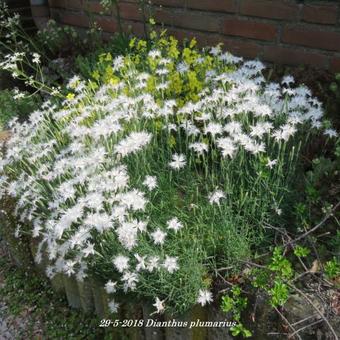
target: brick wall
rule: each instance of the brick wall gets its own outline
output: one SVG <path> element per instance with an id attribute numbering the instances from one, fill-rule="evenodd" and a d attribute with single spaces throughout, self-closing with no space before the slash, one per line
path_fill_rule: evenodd
<path id="1" fill-rule="evenodd" d="M 334 71 L 340 71 L 340 2 L 309 2 L 302 4 L 294 0 L 157 0 L 145 1 L 144 16 L 139 0 L 119 0 L 119 11 L 122 21 L 124 30 L 130 29 L 137 34 L 143 34 L 143 17 L 153 16 L 157 23 L 162 23 L 169 32 L 180 39 L 195 36 L 201 45 L 212 45 L 223 41 L 225 48 L 235 54 L 251 58 L 259 57 L 263 60 L 286 64 L 306 64 L 321 68 L 328 68 Z M 82 27 L 86 27 L 94 20 L 107 32 L 114 32 L 118 29 L 116 8 L 105 14 L 98 0 L 49 0 L 50 16 L 60 23 Z"/>
<path id="2" fill-rule="evenodd" d="M 36 28 L 33 21 L 32 16 L 30 5 L 30 1 L 28 0 L 5 0 L 4 2 L 7 4 L 10 14 L 17 13 L 20 15 L 21 19 L 21 23 L 26 31 L 29 32 L 36 30 Z"/>

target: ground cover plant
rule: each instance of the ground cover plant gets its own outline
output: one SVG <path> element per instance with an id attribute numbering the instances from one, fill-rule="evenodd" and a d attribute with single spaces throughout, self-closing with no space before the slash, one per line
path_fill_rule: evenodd
<path id="1" fill-rule="evenodd" d="M 332 139 L 338 135 L 323 119 L 322 105 L 305 86 L 295 86 L 293 78 L 287 76 L 279 83 L 267 83 L 262 74 L 264 65 L 258 61 L 246 61 L 221 51 L 220 45 L 202 52 L 195 47 L 194 39 L 181 51 L 175 38 L 154 34 L 152 46 L 143 40 L 131 39 L 131 54 L 114 58 L 108 53 L 101 56 L 99 64 L 89 81 L 76 76 L 68 82 L 69 92 L 63 100 L 61 94 L 50 99 L 23 124 L 12 123 L 13 136 L 8 143 L 1 165 L 6 175 L 2 177 L 2 194 L 17 197 L 16 213 L 22 223 L 16 231 L 17 235 L 28 233 L 40 240 L 37 263 L 46 253 L 50 261 L 46 271 L 50 278 L 60 271 L 82 280 L 88 275 L 95 275 L 104 280 L 106 289 L 113 296 L 109 307 L 115 313 L 122 292 L 139 294 L 156 300 L 155 309 L 160 313 L 165 309 L 181 313 L 197 302 L 204 305 L 212 301 L 211 285 L 214 271 L 221 267 L 231 266 L 236 271 L 240 265 L 239 260 L 249 258 L 256 247 L 264 246 L 271 236 L 263 227 L 264 223 L 276 224 L 283 221 L 291 199 L 290 194 L 298 168 L 300 147 L 318 133 Z M 7 68 L 17 69 L 20 57 L 12 58 Z"/>
<path id="2" fill-rule="evenodd" d="M 61 338 L 84 339 L 106 339 L 105 334 L 103 329 L 98 327 L 100 321 L 97 317 L 86 315 L 68 308 L 66 298 L 54 293 L 51 289 L 49 282 L 40 276 L 35 272 L 34 268 L 30 267 L 19 269 L 10 261 L 10 257 L 1 241 L 0 246 L 0 298 L 1 310 L 0 314 L 1 322 L 1 336 L 4 338 L 23 339 L 44 338 L 54 339 Z M 11 330 L 10 334 L 3 333 L 3 319 L 7 319 L 7 327 Z M 4 304 L 8 307 L 7 311 L 8 315 L 3 315 Z"/>

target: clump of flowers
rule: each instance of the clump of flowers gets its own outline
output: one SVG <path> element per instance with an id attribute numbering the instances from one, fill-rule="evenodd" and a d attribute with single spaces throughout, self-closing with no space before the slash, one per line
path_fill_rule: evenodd
<path id="1" fill-rule="evenodd" d="M 16 213 L 22 225 L 17 232 L 29 232 L 40 241 L 36 261 L 46 254 L 50 263 L 45 272 L 51 277 L 60 272 L 82 279 L 94 274 L 103 279 L 107 293 L 113 296 L 109 306 L 113 312 L 117 311 L 122 293 L 143 295 L 153 299 L 156 311 L 175 310 L 180 313 L 196 302 L 205 305 L 212 301 L 211 285 L 215 268 L 227 265 L 237 266 L 239 260 L 250 256 L 252 248 L 267 237 L 262 227 L 265 222 L 276 223 L 294 179 L 300 148 L 310 135 L 322 131 L 330 136 L 337 134 L 322 122 L 322 105 L 305 86 L 293 86 L 293 79 L 286 77 L 279 83 L 267 83 L 262 73 L 264 66 L 260 61 L 245 61 L 221 50 L 219 46 L 201 51 L 195 48 L 195 41 L 179 51 L 176 39 L 161 37 L 149 49 L 143 40 L 131 40 L 131 54 L 112 59 L 109 54 L 103 56 L 90 81 L 76 76 L 69 81 L 69 94 L 61 101 L 51 99 L 43 104 L 41 110 L 32 113 L 28 122 L 22 124 L 12 121 L 12 137 L 0 162 L 1 180 L 1 194 L 15 197 L 17 201 Z"/>

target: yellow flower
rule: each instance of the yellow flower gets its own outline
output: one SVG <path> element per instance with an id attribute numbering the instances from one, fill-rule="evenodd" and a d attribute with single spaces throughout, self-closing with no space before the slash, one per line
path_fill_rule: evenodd
<path id="1" fill-rule="evenodd" d="M 68 93 L 66 97 L 69 101 L 70 100 L 74 99 L 75 95 L 74 93 Z"/>
<path id="2" fill-rule="evenodd" d="M 190 43 L 189 47 L 191 48 L 189 49 L 192 49 L 196 46 L 197 42 L 198 41 L 194 38 L 193 38 Z"/>
<path id="3" fill-rule="evenodd" d="M 147 44 L 148 43 L 144 40 L 142 39 L 138 41 L 137 46 L 137 50 L 141 51 L 146 50 Z"/>
<path id="4" fill-rule="evenodd" d="M 129 47 L 132 49 L 135 45 L 136 39 L 136 37 L 135 37 L 131 39 L 129 43 Z"/>
<path id="5" fill-rule="evenodd" d="M 92 72 L 91 76 L 97 81 L 100 79 L 100 75 L 98 71 L 99 70 L 96 70 Z"/>

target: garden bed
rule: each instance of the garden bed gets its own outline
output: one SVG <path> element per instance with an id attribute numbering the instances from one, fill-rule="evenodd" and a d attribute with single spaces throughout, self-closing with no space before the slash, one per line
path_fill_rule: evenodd
<path id="1" fill-rule="evenodd" d="M 216 339 L 234 336 L 265 338 L 275 334 L 281 336 L 314 337 L 318 328 L 328 339 L 337 338 L 340 263 L 337 256 L 340 245 L 338 227 L 339 189 L 335 180 L 340 157 L 339 141 L 336 129 L 338 118 L 332 119 L 337 110 L 338 77 L 327 90 L 316 81 L 312 91 L 291 76 L 265 68 L 261 62 L 244 60 L 222 50 L 221 45 L 199 49 L 195 38 L 180 46 L 178 41 L 164 32 L 151 31 L 149 40 L 118 36 L 114 42 L 115 50 L 110 51 L 109 45 L 91 56 L 79 56 L 73 60 L 81 74 L 67 79 L 62 64 L 23 47 L 20 53 L 6 55 L 0 65 L 28 86 L 30 96 L 17 90 L 3 94 L 10 99 L 22 103 L 20 114 L 31 104 L 33 108 L 29 118 L 5 123 L 11 129 L 1 151 L 0 172 L 1 233 L 17 265 L 45 274 L 56 292 L 65 296 L 70 306 L 101 318 L 102 326 L 118 339 L 124 337 L 166 339 Z M 228 326 L 189 327 L 198 320 L 210 322 L 229 321 Z M 171 327 L 166 322 L 174 319 L 189 323 L 184 327 Z M 46 41 L 40 37 L 31 47 L 46 46 Z M 328 113 L 315 93 L 324 95 Z M 146 327 L 153 319 L 164 322 L 153 327 Z M 58 51 L 57 44 L 49 46 L 49 54 Z M 67 29 L 61 29 L 62 38 L 69 37 Z M 298 308 L 303 302 L 311 308 Z"/>

